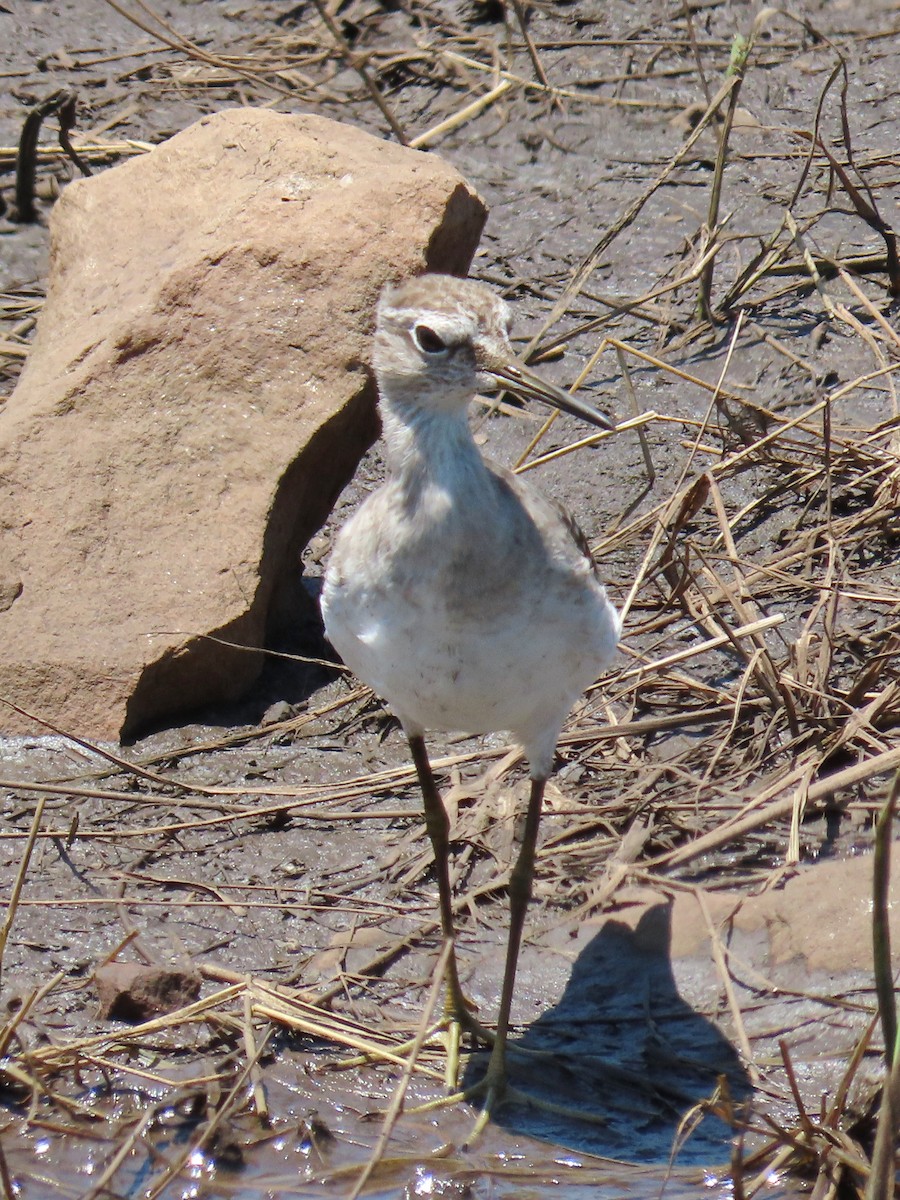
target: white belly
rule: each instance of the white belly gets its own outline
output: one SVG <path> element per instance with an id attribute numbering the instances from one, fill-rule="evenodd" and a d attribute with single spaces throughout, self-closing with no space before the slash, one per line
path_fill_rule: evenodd
<path id="1" fill-rule="evenodd" d="M 409 734 L 433 730 L 475 732 L 510 731 L 520 739 L 534 768 L 549 771 L 556 739 L 573 702 L 611 659 L 619 636 L 619 618 L 560 512 L 509 475 L 486 467 L 472 445 L 464 473 L 454 460 L 437 482 L 426 478 L 418 488 L 391 481 L 367 500 L 338 536 L 326 574 L 321 603 L 327 634 L 347 666 L 389 704 Z M 431 463 L 432 473 L 440 473 L 438 461 Z"/>
<path id="2" fill-rule="evenodd" d="M 553 743 L 573 702 L 596 677 L 613 655 L 619 632 L 619 620 L 600 583 L 587 576 L 556 595 L 522 594 L 511 587 L 508 604 L 488 615 L 479 610 L 475 580 L 472 587 L 472 608 L 468 617 L 449 611 L 430 594 L 391 595 L 376 589 L 325 586 L 322 611 L 328 637 L 352 671 L 384 698 L 408 731 L 514 732 L 528 746 L 545 726 Z"/>

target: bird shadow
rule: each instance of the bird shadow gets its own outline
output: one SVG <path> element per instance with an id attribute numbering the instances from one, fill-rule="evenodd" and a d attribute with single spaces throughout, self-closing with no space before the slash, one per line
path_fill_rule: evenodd
<path id="1" fill-rule="evenodd" d="M 714 1023 L 694 1010 L 679 994 L 671 966 L 671 905 L 665 902 L 649 907 L 635 927 L 610 919 L 578 955 L 560 1002 L 542 1014 L 509 1049 L 510 1086 L 531 1102 L 507 1101 L 494 1113 L 494 1121 L 503 1128 L 585 1152 L 645 1163 L 668 1162 L 686 1127 L 692 1131 L 676 1155 L 680 1164 L 709 1163 L 727 1156 L 734 1129 L 707 1104 L 719 1087 L 735 1107 L 748 1099 L 753 1089 L 735 1049 Z M 485 1068 L 480 1054 L 469 1061 L 464 1086 L 476 1084 Z"/>

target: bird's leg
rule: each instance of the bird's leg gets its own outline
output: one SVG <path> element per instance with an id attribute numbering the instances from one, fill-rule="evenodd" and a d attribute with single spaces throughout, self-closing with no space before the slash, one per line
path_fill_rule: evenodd
<path id="1" fill-rule="evenodd" d="M 481 1115 L 472 1134 L 473 1138 L 480 1132 L 489 1117 L 492 1107 L 500 1100 L 507 1089 L 506 1046 L 517 965 L 528 905 L 531 897 L 536 846 L 546 778 L 532 778 L 525 823 L 519 855 L 510 875 L 509 884 L 510 921 L 506 959 L 496 1033 L 485 1079 L 478 1087 L 485 1097 Z"/>
<path id="2" fill-rule="evenodd" d="M 546 1099 L 538 1099 L 508 1085 L 506 1063 L 507 1041 L 517 965 L 527 911 L 531 895 L 538 830 L 546 781 L 545 777 L 532 779 L 521 848 L 509 878 L 510 922 L 505 968 L 496 1033 L 489 1039 L 493 1044 L 486 1074 L 477 1084 L 442 1100 L 433 1100 L 407 1111 L 421 1113 L 433 1111 L 449 1102 L 483 1097 L 482 1107 L 466 1145 L 471 1145 L 482 1133 L 497 1105 L 505 1099 L 536 1106 L 568 1119 L 606 1124 L 605 1118 Z M 545 1052 L 516 1047 L 517 1052 L 524 1053 L 539 1061 Z M 446 817 L 432 780 L 432 791 L 446 823 Z M 467 1013 L 467 1020 L 459 1022 L 466 1028 L 475 1020 Z M 430 769 L 422 747 L 421 752 L 430 777 Z M 465 1004 L 465 998 L 459 990 L 460 1003 Z M 448 928 L 452 931 L 452 913 Z M 428 794 L 423 783 L 423 794 Z"/>
<path id="3" fill-rule="evenodd" d="M 449 868 L 449 820 L 435 782 L 423 736 L 419 735 L 407 735 L 422 792 L 426 827 L 433 849 L 439 894 L 440 915 L 443 938 L 452 945 L 447 968 L 447 1012 L 458 1025 L 475 1036 L 489 1041 L 493 1040 L 473 1017 L 470 1004 L 463 992 L 459 979 L 454 946 L 455 934 Z"/>

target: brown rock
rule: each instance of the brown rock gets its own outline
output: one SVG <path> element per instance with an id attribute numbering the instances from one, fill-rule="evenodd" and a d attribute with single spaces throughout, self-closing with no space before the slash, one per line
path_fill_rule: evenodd
<path id="1" fill-rule="evenodd" d="M 102 1018 L 137 1023 L 175 1011 L 196 1001 L 200 995 L 201 981 L 200 976 L 190 971 L 143 964 L 113 962 L 100 967 L 95 974 L 94 980 L 100 1001 Z"/>
<path id="2" fill-rule="evenodd" d="M 772 961 L 781 964 L 803 957 L 807 971 L 862 971 L 868 974 L 874 970 L 872 931 L 873 895 L 873 855 L 866 853 L 853 858 L 823 861 L 801 870 L 780 889 L 757 897 L 747 910 L 736 915 L 737 927 L 751 931 L 764 926 L 768 934 Z M 894 871 L 888 916 L 893 944 L 900 942 L 900 879 Z"/>
<path id="3" fill-rule="evenodd" d="M 241 109 L 206 118 L 147 155 L 67 188 L 54 212 L 51 281 L 37 339 L 22 379 L 0 418 L 0 696 L 80 734 L 116 738 L 208 701 L 235 698 L 257 677 L 263 657 L 203 640 L 208 633 L 253 648 L 264 646 L 275 598 L 296 569 L 299 551 L 322 522 L 377 431 L 371 384 L 365 366 L 374 304 L 383 281 L 428 269 L 465 274 L 483 224 L 484 206 L 455 170 L 435 156 L 414 152 L 322 118 Z M 34 730 L 26 719 L 4 710 L 0 730 Z"/>
<path id="4" fill-rule="evenodd" d="M 666 925 L 665 952 L 675 959 L 705 953 L 710 934 L 708 919 L 726 942 L 734 930 L 747 935 L 761 934 L 759 971 L 802 959 L 805 971 L 862 972 L 870 975 L 874 971 L 872 933 L 873 855 L 867 852 L 854 858 L 827 860 L 803 866 L 780 887 L 757 893 L 724 890 L 703 892 L 706 915 L 691 892 L 677 892 L 671 900 L 671 912 Z M 613 918 L 636 930 L 648 911 L 660 905 L 663 893 L 651 888 L 620 889 L 616 899 L 624 906 L 613 913 Z M 900 872 L 894 872 L 891 879 L 889 914 L 892 944 L 900 945 Z M 609 917 L 605 916 L 591 923 L 599 928 Z"/>

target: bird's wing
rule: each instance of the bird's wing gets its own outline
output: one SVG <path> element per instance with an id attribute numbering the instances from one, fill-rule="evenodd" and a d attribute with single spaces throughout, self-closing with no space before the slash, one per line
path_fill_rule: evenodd
<path id="1" fill-rule="evenodd" d="M 552 498 L 545 498 L 547 504 L 555 509 L 563 525 L 568 532 L 574 545 L 587 561 L 593 573 L 598 576 L 598 565 L 593 555 L 587 538 L 574 516 L 559 502 Z"/>
<path id="2" fill-rule="evenodd" d="M 586 536 L 574 517 L 563 504 L 545 495 L 528 482 L 504 468 L 488 462 L 490 470 L 511 487 L 537 527 L 541 530 L 548 549 L 555 555 L 574 564 L 577 560 L 583 560 L 598 579 L 599 571 Z"/>

